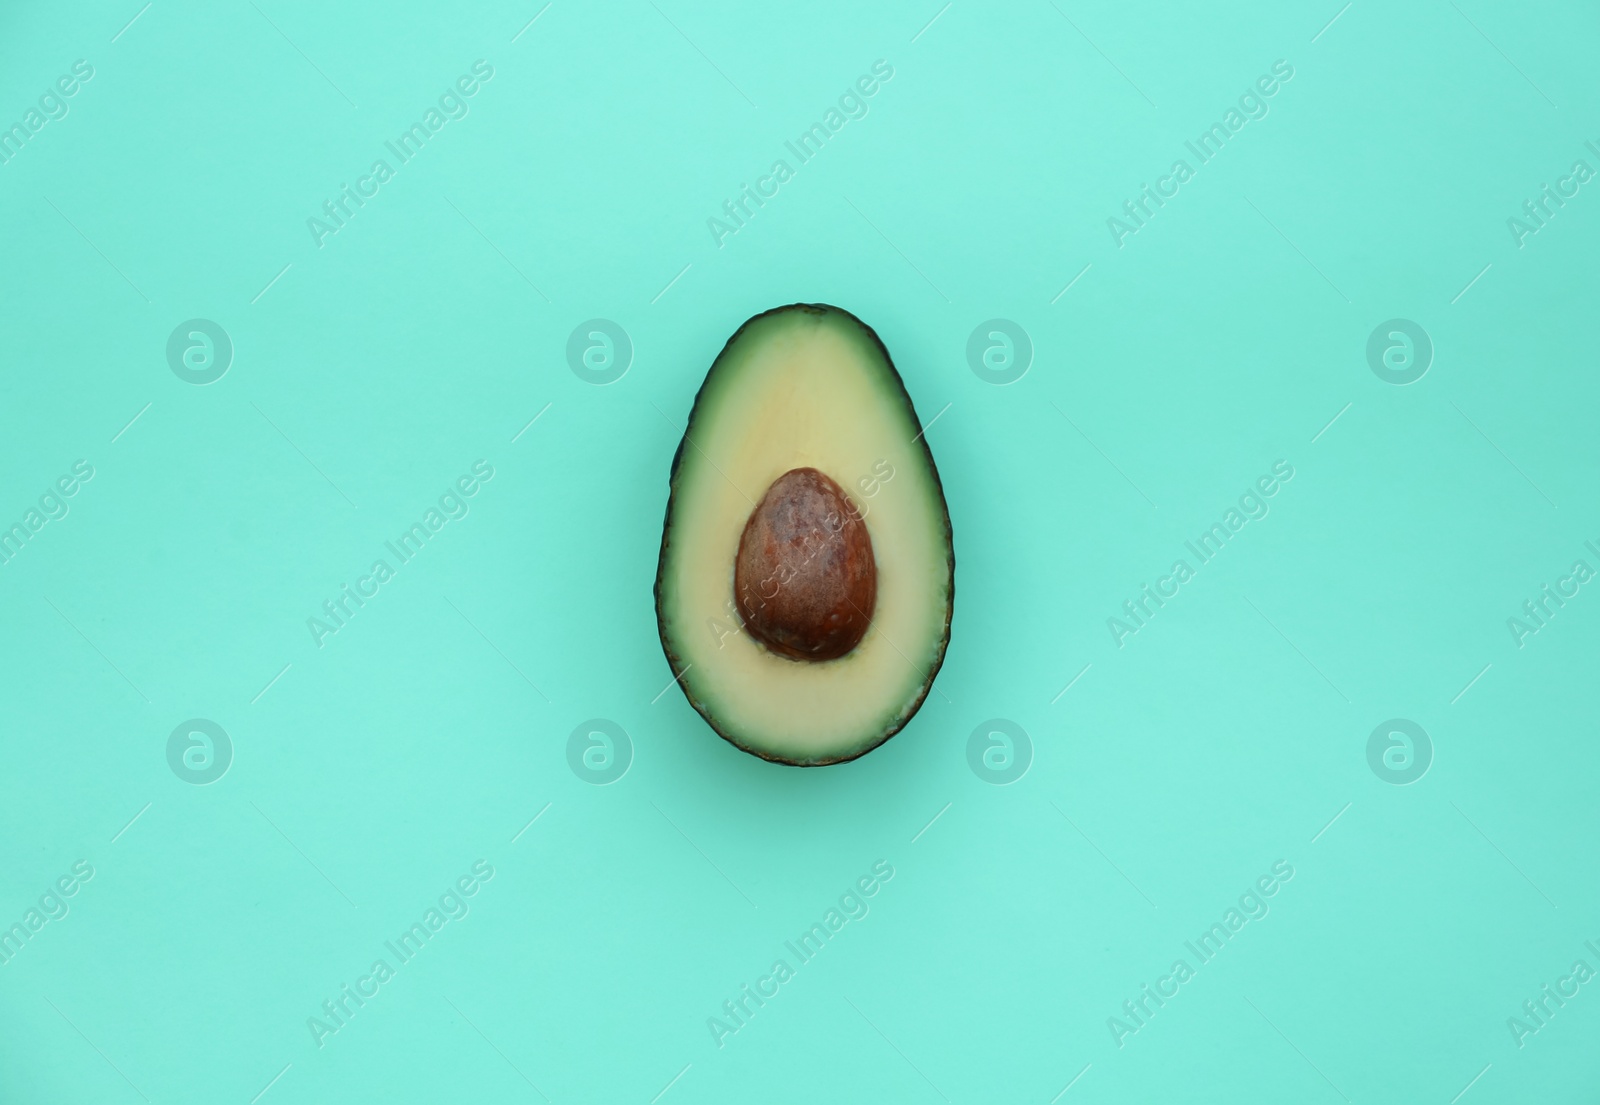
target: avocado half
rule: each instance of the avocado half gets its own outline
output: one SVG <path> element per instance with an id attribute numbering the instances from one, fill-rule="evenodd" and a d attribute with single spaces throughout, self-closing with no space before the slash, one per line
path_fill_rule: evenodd
<path id="1" fill-rule="evenodd" d="M 828 305 L 793 304 L 752 317 L 732 336 L 705 376 L 673 462 L 655 592 L 659 632 L 665 655 L 689 703 L 729 743 L 767 760 L 801 767 L 840 763 L 863 755 L 901 730 L 920 708 L 942 664 L 950 633 L 954 588 L 952 531 L 937 469 L 909 394 L 877 334 L 851 313 Z"/>

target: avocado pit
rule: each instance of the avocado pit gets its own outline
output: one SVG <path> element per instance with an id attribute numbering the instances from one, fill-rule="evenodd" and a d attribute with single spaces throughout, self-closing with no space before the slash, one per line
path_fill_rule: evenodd
<path id="1" fill-rule="evenodd" d="M 739 612 L 749 633 L 773 652 L 795 660 L 824 661 L 846 656 L 866 635 L 876 605 L 877 579 L 871 540 L 862 517 L 843 489 L 829 476 L 813 467 L 790 469 L 773 482 L 751 514 L 742 534 L 735 562 L 734 589 Z"/>

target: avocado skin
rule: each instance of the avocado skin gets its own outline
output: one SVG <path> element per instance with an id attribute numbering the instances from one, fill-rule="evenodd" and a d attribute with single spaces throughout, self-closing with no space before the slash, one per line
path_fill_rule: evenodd
<path id="1" fill-rule="evenodd" d="M 888 350 L 874 330 L 848 310 L 828 304 L 796 303 L 767 310 L 746 320 L 728 340 L 708 370 L 698 390 L 670 469 L 669 497 L 664 516 L 654 593 L 659 639 L 676 681 L 688 701 L 716 734 L 740 750 L 769 762 L 791 767 L 821 767 L 850 762 L 878 748 L 905 727 L 920 710 L 943 664 L 949 641 L 955 596 L 955 560 L 953 534 L 942 483 L 918 413 Z M 840 314 L 864 332 L 882 359 L 917 430 L 917 439 L 934 485 L 938 490 L 950 578 L 942 634 L 933 660 L 917 696 L 905 716 L 872 743 L 850 755 L 802 763 L 785 759 L 745 745 L 737 734 L 724 728 L 711 710 L 692 695 L 682 677 L 686 667 L 667 636 L 662 605 L 662 582 L 667 569 L 671 534 L 670 523 L 678 488 L 679 473 L 703 394 L 724 357 L 734 348 L 749 327 L 763 319 L 795 310 L 819 315 Z"/>

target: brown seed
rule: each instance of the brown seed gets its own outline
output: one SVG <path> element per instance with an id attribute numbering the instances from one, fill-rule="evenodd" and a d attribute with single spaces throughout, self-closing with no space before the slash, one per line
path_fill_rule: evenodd
<path id="1" fill-rule="evenodd" d="M 841 487 L 827 475 L 812 467 L 792 469 L 774 481 L 752 512 L 741 537 L 735 564 L 735 595 L 739 611 L 750 634 L 774 652 L 793 659 L 819 661 L 835 659 L 848 653 L 860 642 L 870 625 L 876 598 L 876 567 L 866 523 Z"/>

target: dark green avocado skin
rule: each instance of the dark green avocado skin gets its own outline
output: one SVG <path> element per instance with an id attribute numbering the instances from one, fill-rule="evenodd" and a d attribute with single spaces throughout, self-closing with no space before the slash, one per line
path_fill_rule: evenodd
<path id="1" fill-rule="evenodd" d="M 908 724 L 920 710 L 943 664 L 949 642 L 955 601 L 955 560 L 953 534 L 942 484 L 920 417 L 887 348 L 874 330 L 848 310 L 827 304 L 796 303 L 767 310 L 746 320 L 726 342 L 702 382 L 672 462 L 669 479 L 669 497 L 665 512 L 654 594 L 660 642 L 666 658 L 685 697 L 713 731 L 736 748 L 766 761 L 792 767 L 821 767 L 850 762 L 881 746 Z M 819 761 L 797 762 L 781 758 L 745 745 L 736 734 L 725 729 L 710 708 L 693 697 L 682 677 L 686 668 L 668 636 L 662 603 L 662 581 L 668 565 L 672 517 L 680 470 L 700 406 L 701 399 L 718 366 L 751 325 L 769 317 L 796 311 L 820 315 L 837 314 L 845 317 L 865 333 L 882 358 L 917 431 L 916 436 L 941 503 L 946 548 L 950 550 L 948 558 L 950 582 L 942 635 L 918 696 L 902 721 L 887 729 L 878 740 L 849 755 Z"/>

